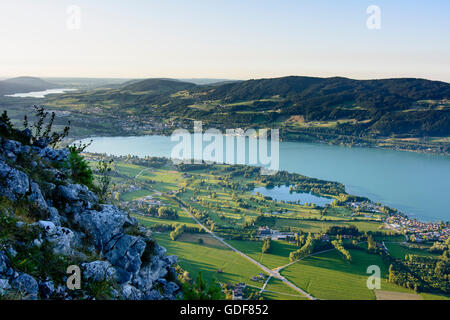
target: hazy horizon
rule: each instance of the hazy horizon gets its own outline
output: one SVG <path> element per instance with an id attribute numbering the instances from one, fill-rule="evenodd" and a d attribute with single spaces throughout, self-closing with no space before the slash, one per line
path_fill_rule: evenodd
<path id="1" fill-rule="evenodd" d="M 0 3 L 0 30 L 2 51 L 0 55 L 0 77 L 33 76 L 47 78 L 110 78 L 133 79 L 158 78 L 195 79 L 204 78 L 239 80 L 280 77 L 292 75 L 326 77 L 336 76 L 357 79 L 402 78 L 409 77 L 450 82 L 450 22 L 446 14 L 450 11 L 450 2 L 441 0 L 428 1 L 361 1 L 351 0 L 340 3 L 329 0 L 318 3 L 311 1 L 239 1 L 235 0 L 214 2 L 202 0 L 189 3 L 181 0 L 153 1 L 137 0 L 131 3 L 117 1 L 57 0 L 15 0 Z M 380 8 L 380 29 L 369 29 L 366 21 L 373 15 L 366 11 L 372 4 Z"/>
<path id="2" fill-rule="evenodd" d="M 450 83 L 450 81 L 441 80 L 437 79 L 431 79 L 416 77 L 391 77 L 385 78 L 381 77 L 377 78 L 358 78 L 346 77 L 337 75 L 333 76 L 326 76 L 304 75 L 300 75 L 292 74 L 290 75 L 281 76 L 265 77 L 255 78 L 227 79 L 212 77 L 191 77 L 187 78 L 165 77 L 164 76 L 158 77 L 146 77 L 142 78 L 122 77 L 95 77 L 61 76 L 44 76 L 24 75 L 20 75 L 5 77 L 0 75 L 0 81 L 24 77 L 38 78 L 49 81 L 53 79 L 67 79 L 106 80 L 119 80 L 128 81 L 135 80 L 158 79 L 165 79 L 182 81 L 197 80 L 207 80 L 220 82 L 221 81 L 245 81 L 250 80 L 269 79 L 287 77 L 293 76 L 294 77 L 306 77 L 329 78 L 337 77 L 340 78 L 346 78 L 354 80 L 377 80 L 394 79 L 411 78 L 420 79 Z"/>

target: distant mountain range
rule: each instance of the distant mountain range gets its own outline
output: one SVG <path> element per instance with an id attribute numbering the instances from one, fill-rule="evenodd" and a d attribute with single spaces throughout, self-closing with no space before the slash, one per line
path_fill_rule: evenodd
<path id="1" fill-rule="evenodd" d="M 201 78 L 178 79 L 166 78 L 151 78 L 147 79 L 137 79 L 129 80 L 125 82 L 121 83 L 112 83 L 104 85 L 102 87 L 117 88 L 123 88 L 132 84 L 140 83 L 141 89 L 147 86 L 152 86 L 159 85 L 161 92 L 166 92 L 168 88 L 176 88 L 177 86 L 173 86 L 173 82 L 177 82 L 187 84 L 192 84 L 201 86 L 204 85 L 222 85 L 222 84 L 239 82 L 240 80 L 219 79 Z M 133 90 L 133 87 L 128 88 Z M 164 87 L 167 86 L 167 88 Z"/>
<path id="2" fill-rule="evenodd" d="M 450 99 L 450 84 L 443 82 L 409 78 L 373 80 L 356 80 L 338 77 L 326 78 L 292 76 L 280 78 L 251 80 L 211 85 L 200 85 L 169 79 L 151 79 L 131 82 L 110 93 L 121 103 L 121 109 L 129 107 L 136 108 L 142 114 L 156 115 L 162 117 L 186 118 L 203 120 L 217 126 L 224 125 L 229 126 L 244 125 L 244 127 L 285 123 L 291 119 L 291 124 L 299 119 L 298 129 L 311 129 L 310 123 L 319 121 L 328 122 L 342 120 L 337 126 L 325 125 L 317 130 L 354 135 L 366 134 L 387 136 L 393 133 L 436 136 L 450 136 L 450 111 L 448 99 Z M 173 95 L 182 91 L 183 94 Z"/>
<path id="3" fill-rule="evenodd" d="M 49 89 L 59 88 L 60 86 L 41 79 L 34 77 L 18 77 L 14 78 L 8 79 L 0 81 L 0 96 L 8 94 L 20 93 L 24 93 L 36 91 L 43 91 Z"/>
<path id="4" fill-rule="evenodd" d="M 342 137 L 350 137 L 351 143 L 363 139 L 371 139 L 388 138 L 394 135 L 402 139 L 429 137 L 450 137 L 450 83 L 412 78 L 369 80 L 357 80 L 340 77 L 323 78 L 315 77 L 290 76 L 286 77 L 240 81 L 228 81 L 203 84 L 196 84 L 190 81 L 160 78 L 156 79 L 132 80 L 91 90 L 67 93 L 61 96 L 51 97 L 47 100 L 51 105 L 72 108 L 90 113 L 91 107 L 95 106 L 98 113 L 108 116 L 120 117 L 132 115 L 141 119 L 156 119 L 160 122 L 169 121 L 176 124 L 185 126 L 194 119 L 203 121 L 205 126 L 220 128 L 256 128 L 261 127 L 284 128 L 283 132 L 290 135 L 289 139 L 299 139 L 299 133 L 311 135 L 313 140 L 328 140 L 332 137 L 340 142 Z M 41 83 L 47 89 L 52 84 L 39 81 L 26 81 L 20 77 L 20 85 Z M 16 81 L 6 80 L 11 85 L 18 85 Z M 62 102 L 71 100 L 71 105 L 67 106 Z"/>

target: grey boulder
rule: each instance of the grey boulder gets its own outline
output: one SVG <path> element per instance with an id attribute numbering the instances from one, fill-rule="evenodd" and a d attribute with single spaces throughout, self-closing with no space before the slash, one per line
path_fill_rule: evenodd
<path id="1" fill-rule="evenodd" d="M 43 230 L 45 235 L 45 239 L 54 245 L 53 250 L 55 254 L 69 255 L 73 255 L 74 251 L 73 247 L 75 242 L 75 235 L 73 231 L 67 228 L 56 226 L 53 222 L 49 221 L 39 221 L 38 224 Z"/>
<path id="2" fill-rule="evenodd" d="M 116 207 L 111 205 L 103 205 L 101 211 L 90 210 L 75 214 L 74 220 L 84 232 L 88 234 L 93 238 L 95 247 L 102 252 L 105 253 L 105 247 L 112 248 L 113 244 L 110 243 L 116 237 L 122 234 L 124 226 L 130 225 L 134 225 L 134 220 L 127 216 L 129 215 Z"/>
<path id="3" fill-rule="evenodd" d="M 0 295 L 4 295 L 7 291 L 11 289 L 11 287 L 9 283 L 9 280 L 7 279 L 0 279 Z"/>
<path id="4" fill-rule="evenodd" d="M 32 181 L 30 183 L 30 194 L 28 197 L 29 200 L 37 204 L 38 207 L 43 210 L 47 210 L 48 208 L 47 204 L 42 194 L 38 184 Z"/>
<path id="5" fill-rule="evenodd" d="M 25 195 L 29 190 L 29 181 L 28 176 L 24 173 L 16 169 L 12 168 L 3 161 L 0 160 L 0 194 L 1 194 L 7 197 L 11 200 L 16 200 L 17 197 Z"/>
<path id="6" fill-rule="evenodd" d="M 136 274 L 139 270 L 141 266 L 141 257 L 145 249 L 146 245 L 145 241 L 138 237 L 123 234 L 114 244 L 108 251 L 105 256 L 113 265 L 123 269 L 129 273 Z"/>
<path id="7" fill-rule="evenodd" d="M 9 259 L 8 257 L 4 252 L 0 252 L 0 274 L 3 274 L 7 272 L 9 263 Z"/>
<path id="8" fill-rule="evenodd" d="M 121 294 L 124 299 L 127 300 L 141 300 L 143 296 L 141 291 L 134 287 L 134 286 L 127 284 L 126 284 L 122 286 Z"/>
<path id="9" fill-rule="evenodd" d="M 83 272 L 83 278 L 86 280 L 90 281 L 90 280 L 98 282 L 112 280 L 115 276 L 116 271 L 112 265 L 107 261 L 95 261 L 88 263 L 82 264 Z"/>
<path id="10" fill-rule="evenodd" d="M 22 274 L 17 277 L 17 278 L 13 280 L 11 284 L 13 288 L 17 290 L 21 295 L 22 293 L 23 298 L 27 300 L 37 300 L 38 296 L 39 288 L 37 281 L 31 276 L 27 274 Z"/>

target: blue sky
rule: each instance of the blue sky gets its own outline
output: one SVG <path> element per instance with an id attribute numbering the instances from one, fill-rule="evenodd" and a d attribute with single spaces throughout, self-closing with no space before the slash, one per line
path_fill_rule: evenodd
<path id="1" fill-rule="evenodd" d="M 413 77 L 450 81 L 450 0 L 415 1 L 344 0 L 340 1 L 248 0 L 127 0 L 1 0 L 0 8 L 0 77 L 23 75 L 48 76 L 117 77 L 207 77 L 243 79 L 291 75 L 344 76 L 355 78 Z M 377 5 L 381 10 L 381 30 L 369 30 L 365 24 L 369 16 L 366 12 L 368 5 Z M 80 29 L 69 30 L 66 25 L 69 15 L 66 11 L 71 4 L 80 7 Z"/>

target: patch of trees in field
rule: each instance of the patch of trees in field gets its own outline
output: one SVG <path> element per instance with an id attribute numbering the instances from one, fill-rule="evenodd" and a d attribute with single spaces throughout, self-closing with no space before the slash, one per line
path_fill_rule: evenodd
<path id="1" fill-rule="evenodd" d="M 310 234 L 309 234 L 303 246 L 299 249 L 290 253 L 289 257 L 291 261 L 295 261 L 305 257 L 313 253 L 328 249 L 332 248 L 331 247 L 329 243 L 324 241 L 320 240 L 320 234 L 316 235 L 315 237 Z"/>
<path id="2" fill-rule="evenodd" d="M 331 226 L 325 233 L 331 236 L 344 235 L 356 236 L 360 235 L 360 233 L 358 229 L 354 226 L 353 225 L 349 226 Z"/>
<path id="3" fill-rule="evenodd" d="M 340 252 L 345 259 L 346 261 L 350 263 L 352 260 L 350 252 L 344 248 L 344 246 L 342 240 L 335 240 L 331 241 L 331 243 L 335 248 L 336 250 Z"/>
<path id="4" fill-rule="evenodd" d="M 389 268 L 388 281 L 416 291 L 429 292 L 433 292 L 449 294 L 450 292 L 450 265 L 448 251 L 445 251 L 448 253 L 439 257 L 408 255 L 402 260 L 391 259 L 391 263 Z"/>
<path id="5" fill-rule="evenodd" d="M 266 184 L 266 187 L 270 188 L 271 187 L 284 185 L 288 186 L 292 186 L 292 191 L 310 193 L 308 192 L 315 193 L 321 195 L 337 195 L 346 194 L 344 185 L 340 183 L 327 181 L 308 177 L 298 174 L 294 173 L 290 173 L 286 171 L 280 171 L 273 175 L 262 175 L 258 177 L 259 181 Z"/>
<path id="6" fill-rule="evenodd" d="M 186 226 L 184 225 L 178 225 L 169 235 L 171 239 L 175 241 L 176 240 L 183 234 Z"/>
<path id="7" fill-rule="evenodd" d="M 263 255 L 265 253 L 270 253 L 271 249 L 271 239 L 269 238 L 265 238 L 263 241 L 262 251 Z"/>
<path id="8" fill-rule="evenodd" d="M 171 208 L 167 207 L 159 207 L 157 211 L 158 218 L 160 219 L 175 220 L 179 218 L 177 211 Z"/>
<path id="9" fill-rule="evenodd" d="M 442 293 L 449 294 L 450 292 L 450 239 L 447 239 L 447 241 L 438 245 L 443 255 L 437 256 L 420 256 L 411 254 L 406 255 L 404 259 L 396 259 L 391 256 L 384 257 L 390 265 L 388 276 L 388 281 L 417 291 Z"/>
<path id="10" fill-rule="evenodd" d="M 175 225 L 171 225 L 171 228 L 166 228 L 173 231 L 169 234 L 169 235 L 171 239 L 175 241 L 176 240 L 184 233 L 205 233 L 205 230 L 203 229 L 199 226 L 188 226 L 184 224 L 179 224 Z M 153 230 L 155 230 L 154 227 Z"/>
<path id="11" fill-rule="evenodd" d="M 228 240 L 241 240 L 252 241 L 257 240 L 256 235 L 257 235 L 257 231 L 253 229 L 246 228 L 234 227 L 220 226 L 216 225 L 215 228 L 214 232 L 221 237 Z"/>

